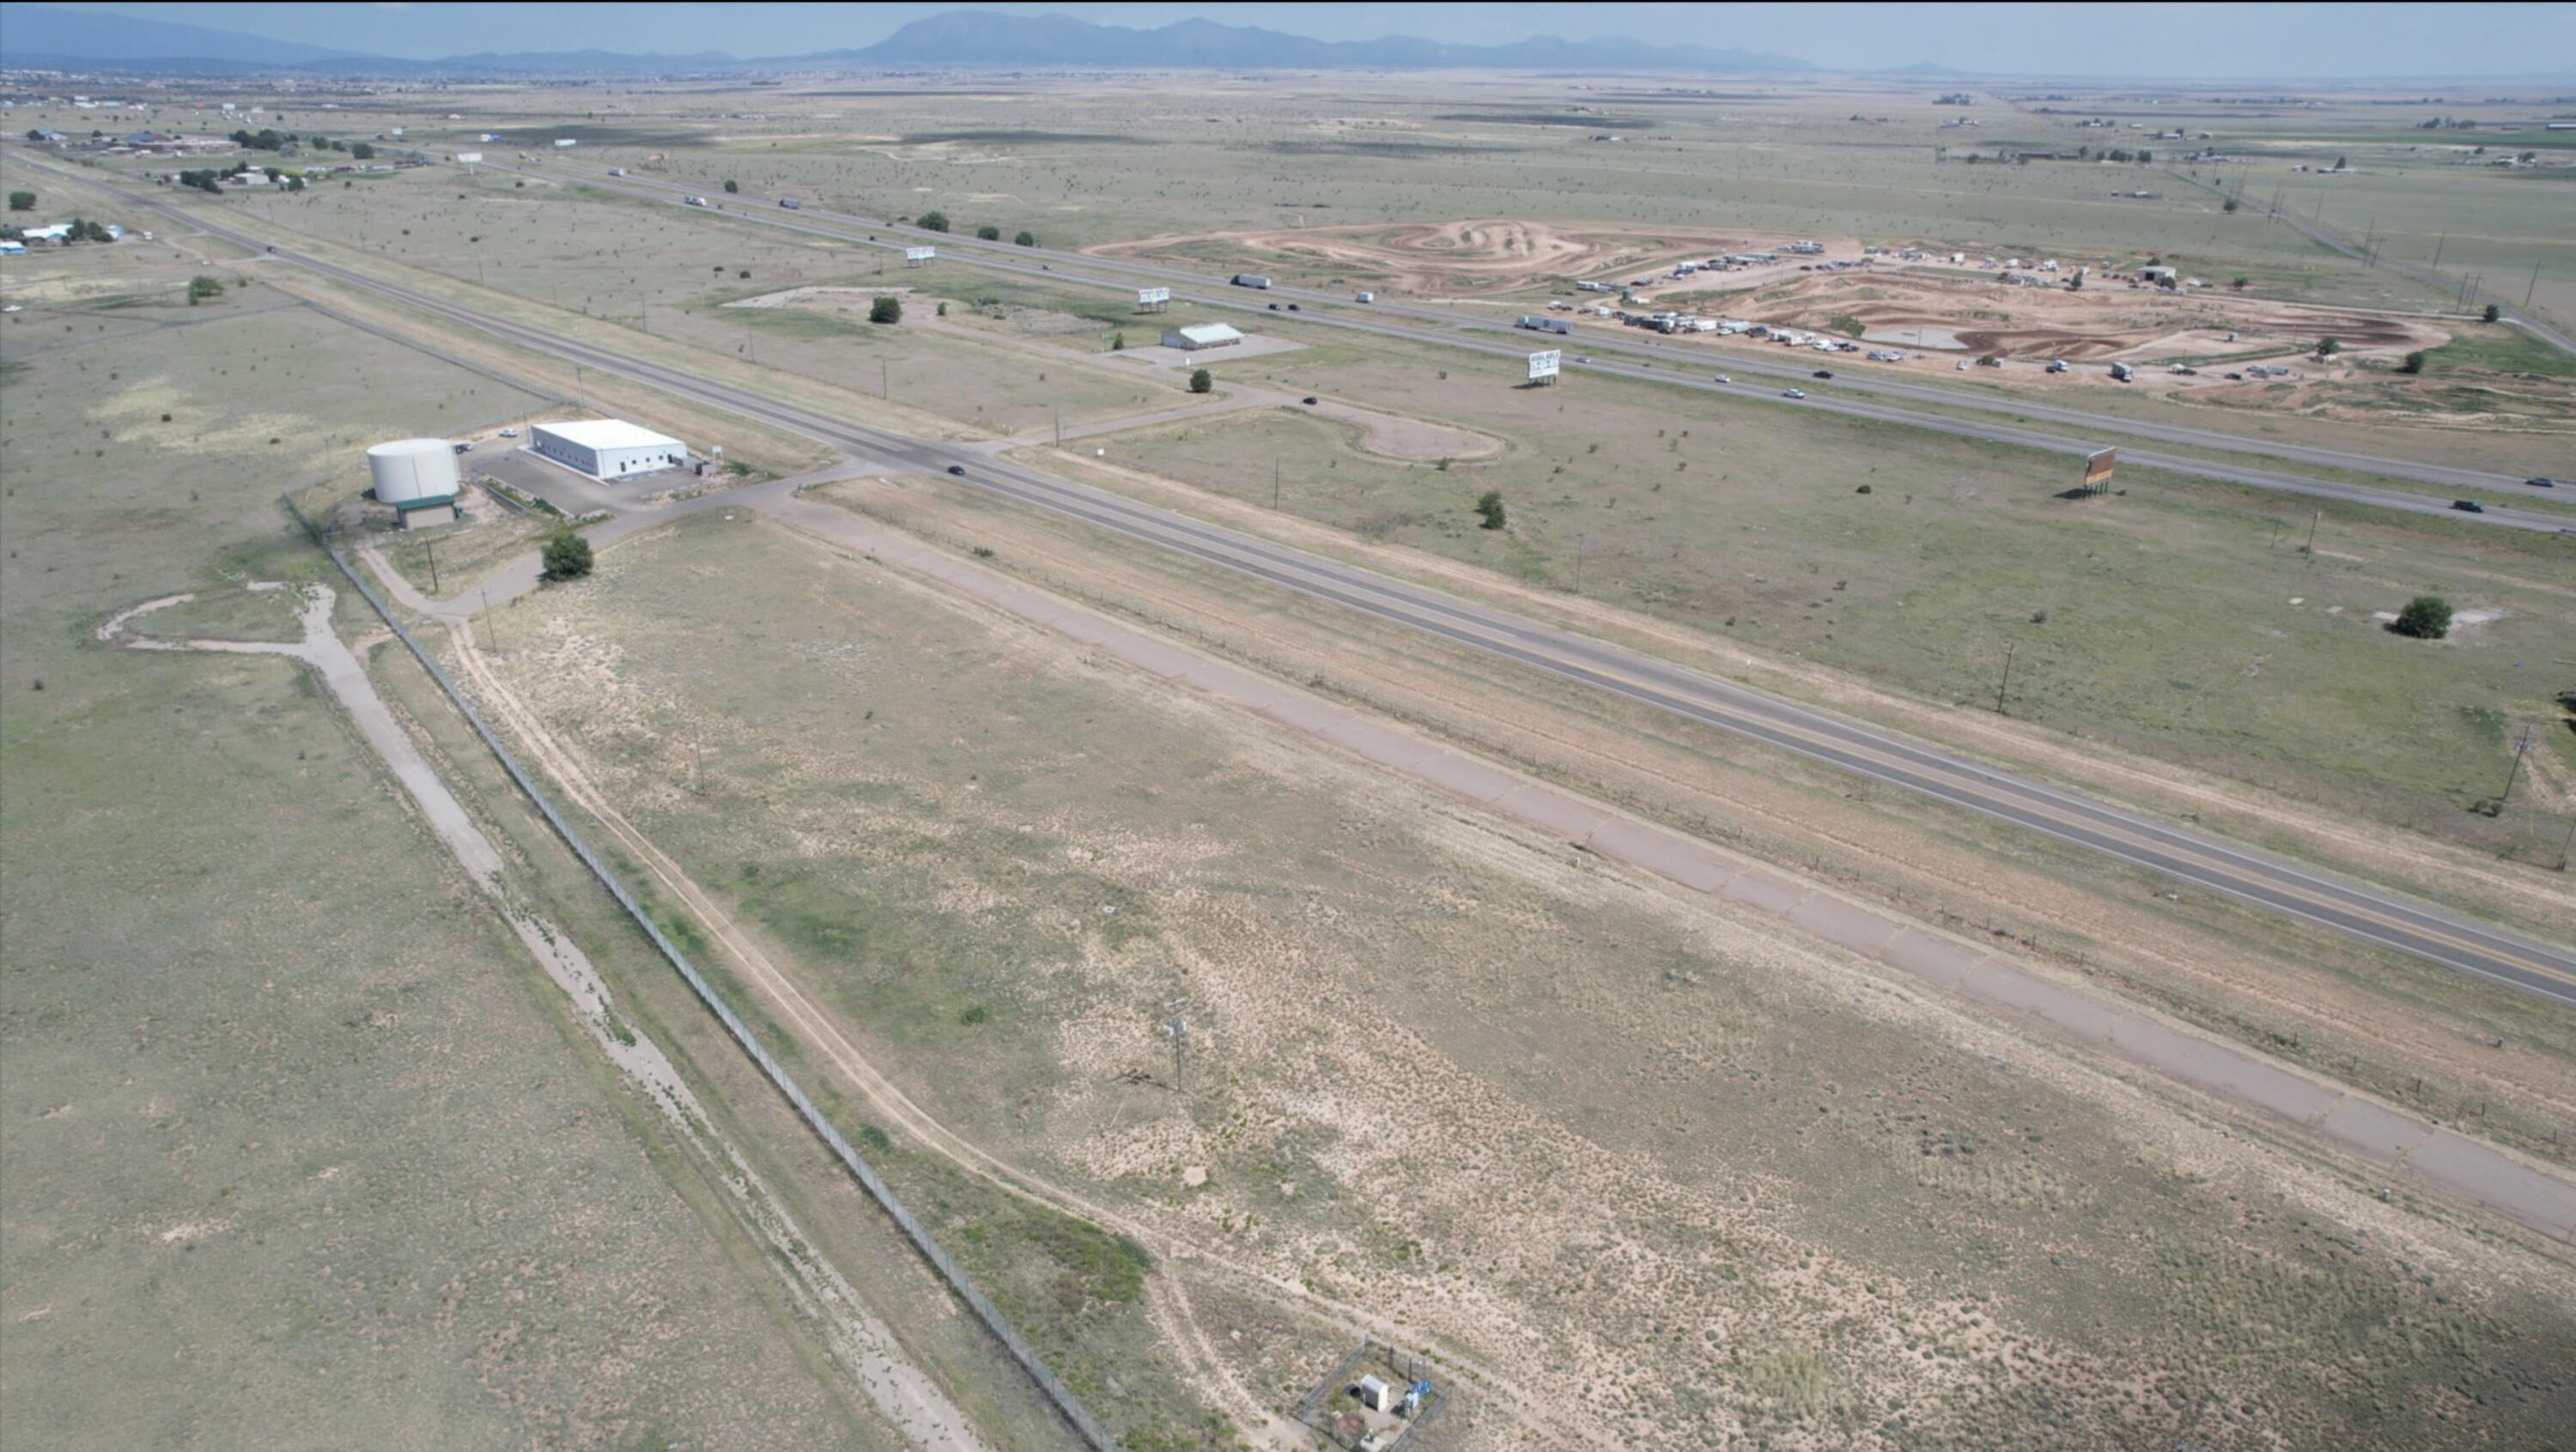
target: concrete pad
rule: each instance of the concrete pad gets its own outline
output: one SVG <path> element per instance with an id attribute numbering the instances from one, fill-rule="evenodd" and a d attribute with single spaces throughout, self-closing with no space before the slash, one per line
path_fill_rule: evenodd
<path id="1" fill-rule="evenodd" d="M 2310 1126 L 2322 1122 L 2344 1097 L 2341 1093 L 2242 1050 L 2179 1031 L 2141 1017 L 2124 1016 L 2114 1031 L 2112 1043 L 2120 1052 L 2203 1090 L 2229 1097 L 2266 1112 Z"/>
<path id="2" fill-rule="evenodd" d="M 1123 350 L 1113 356 L 1164 369 L 1214 367 L 1229 360 L 1264 356 L 1305 349 L 1305 344 L 1291 340 L 1247 333 L 1242 342 L 1226 346 L 1195 350 L 1174 349 L 1157 344 Z M 1154 335 L 1158 337 L 1165 328 L 1183 325 L 1176 321 L 1154 323 Z"/>
<path id="3" fill-rule="evenodd" d="M 2316 1125 L 2320 1132 L 2375 1163 L 2395 1163 L 2428 1140 L 2435 1130 L 2423 1120 L 2387 1108 L 2363 1097 L 2346 1097 Z"/>
<path id="4" fill-rule="evenodd" d="M 1892 937 L 1881 955 L 1883 960 L 1941 987 L 1956 990 L 1987 961 L 1988 954 L 1940 935 L 1907 927 Z"/>
<path id="5" fill-rule="evenodd" d="M 1789 913 L 1789 920 L 1820 939 L 1864 956 L 1879 957 L 1895 934 L 1895 926 L 1888 918 L 1819 891 L 1800 901 Z"/>
<path id="6" fill-rule="evenodd" d="M 1726 890 L 1740 868 L 1731 859 L 1691 839 L 1615 815 L 1600 823 L 1586 839 L 1586 845 L 1602 856 L 1652 872 L 1702 892 L 1715 893 Z"/>
<path id="7" fill-rule="evenodd" d="M 2438 1129 L 2407 1158 L 2411 1168 L 2450 1187 L 2473 1187 L 2477 1199 L 2495 1211 L 2564 1242 L 2576 1245 L 2576 1185 L 2553 1173 L 2447 1129 Z"/>
<path id="8" fill-rule="evenodd" d="M 2113 1039 L 2120 1024 L 2134 1016 L 1990 955 L 1971 977 L 1972 993 L 2004 1008 L 2035 1017 L 2077 1037 L 2105 1043 Z"/>
<path id="9" fill-rule="evenodd" d="M 1789 917 L 1801 901 L 1812 894 L 1813 889 L 1804 884 L 1772 872 L 1756 868 L 1740 872 L 1730 880 L 1725 890 L 1730 899 L 1762 911 Z"/>
<path id="10" fill-rule="evenodd" d="M 1414 772 L 1429 784 L 1479 804 L 1489 803 L 1521 785 L 1519 778 L 1467 757 L 1453 753 L 1442 753 L 1420 761 Z"/>
<path id="11" fill-rule="evenodd" d="M 1580 844 L 1607 820 L 1602 809 L 1565 794 L 1534 784 L 1525 784 L 1490 803 L 1488 809 Z"/>

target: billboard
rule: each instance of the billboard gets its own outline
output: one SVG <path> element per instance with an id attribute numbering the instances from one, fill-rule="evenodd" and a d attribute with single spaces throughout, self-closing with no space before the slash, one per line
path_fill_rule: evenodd
<path id="1" fill-rule="evenodd" d="M 2091 454 L 2087 457 L 2083 479 L 2083 487 L 2088 490 L 2100 490 L 2109 487 L 2114 471 L 2116 449 L 2107 448 Z"/>
<path id="2" fill-rule="evenodd" d="M 1551 349 L 1528 354 L 1528 381 L 1537 382 L 1558 377 L 1562 355 L 1561 350 Z"/>
<path id="3" fill-rule="evenodd" d="M 936 249 L 932 246 L 911 246 L 906 249 L 906 261 L 911 262 L 925 262 L 936 258 Z"/>
<path id="4" fill-rule="evenodd" d="M 1171 300 L 1172 290 L 1168 286 L 1138 289 L 1138 305 L 1143 306 L 1153 306 L 1166 304 Z"/>
<path id="5" fill-rule="evenodd" d="M 484 160 L 481 152 L 462 152 L 455 154 L 454 159 L 456 163 L 468 165 L 479 164 Z"/>

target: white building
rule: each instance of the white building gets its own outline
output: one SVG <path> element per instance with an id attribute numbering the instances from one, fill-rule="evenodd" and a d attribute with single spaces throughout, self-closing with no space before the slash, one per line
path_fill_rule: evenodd
<path id="1" fill-rule="evenodd" d="M 1163 332 L 1162 346 L 1188 351 L 1235 345 L 1244 341 L 1244 335 L 1229 325 L 1212 323 L 1170 329 Z"/>
<path id="2" fill-rule="evenodd" d="M 539 423 L 530 428 L 532 447 L 540 455 L 597 478 L 608 479 L 684 464 L 689 450 L 683 442 L 619 419 Z"/>

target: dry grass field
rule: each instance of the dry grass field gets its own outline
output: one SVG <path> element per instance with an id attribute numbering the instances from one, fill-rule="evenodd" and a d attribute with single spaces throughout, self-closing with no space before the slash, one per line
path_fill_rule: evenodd
<path id="1" fill-rule="evenodd" d="M 1446 806 L 767 526 L 702 519 L 612 550 L 592 582 L 549 596 L 500 670 L 619 809 L 770 946 L 907 1093 L 955 1132 L 1137 1227 L 1186 1294 L 1200 1287 L 1281 1306 L 1214 1350 L 1251 1395 L 1275 1409 L 1313 1369 L 1283 1366 L 1262 1328 L 1303 1347 L 1315 1302 L 1374 1313 L 1615 1443 L 1678 1447 L 1758 1433 L 1842 1445 L 1994 1446 L 2190 1437 L 2207 1445 L 2450 1445 L 2557 1425 L 2576 1402 L 2566 1272 L 2386 1208 L 2076 1065 L 1885 985 L 1850 963 Z M 1176 995 L 1194 1005 L 1186 1096 L 1155 1028 Z M 1136 1346 L 1106 1366 L 1123 1383 L 1174 1353 Z M 1510 1396 L 1492 1420 L 1464 1445 L 1509 1445 Z M 1077 1338 L 1066 1352 L 1093 1369 L 1111 1354 Z"/>

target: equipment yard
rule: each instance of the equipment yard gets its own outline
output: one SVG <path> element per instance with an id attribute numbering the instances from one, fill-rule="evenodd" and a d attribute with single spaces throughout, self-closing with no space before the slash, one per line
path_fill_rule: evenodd
<path id="1" fill-rule="evenodd" d="M 2146 1448 L 2273 1452 L 2557 1446 L 2576 1398 L 2576 277 L 2562 83 L 2503 74 L 2366 6 L 2341 67 L 2446 66 L 2444 82 L 2190 80 L 1977 78 L 1964 34 L 2084 75 L 2171 53 L 2102 19 L 1810 8 L 1798 34 L 1659 10 L 1642 39 L 1502 6 L 1443 13 L 1511 44 L 1245 31 L 1233 6 L 1153 29 L 1049 17 L 640 8 L 610 53 L 530 7 L 506 37 L 470 7 L 280 12 L 268 37 L 19 4 L 0 35 L 0 546 L 0 1416 L 13 1445 L 728 1447 L 1171 1452 Z M 2566 25 L 2537 9 L 2459 19 L 2491 56 L 2545 55 Z M 2287 55 L 2299 22 L 2248 12 L 2228 25 Z"/>

